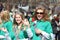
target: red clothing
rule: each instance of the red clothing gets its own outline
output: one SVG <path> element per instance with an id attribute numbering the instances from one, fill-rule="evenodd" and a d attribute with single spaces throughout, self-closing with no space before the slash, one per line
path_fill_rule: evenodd
<path id="1" fill-rule="evenodd" d="M 34 20 L 36 19 L 32 18 L 32 22 L 36 21 Z"/>

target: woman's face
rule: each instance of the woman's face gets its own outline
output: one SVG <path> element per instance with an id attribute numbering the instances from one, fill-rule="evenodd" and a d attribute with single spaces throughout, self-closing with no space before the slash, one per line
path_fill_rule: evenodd
<path id="1" fill-rule="evenodd" d="M 22 21 L 22 19 L 20 15 L 18 14 L 17 13 L 15 19 L 18 24 L 20 24 Z"/>
<path id="2" fill-rule="evenodd" d="M 40 20 L 43 18 L 43 10 L 40 9 L 36 11 L 38 12 L 37 15 L 37 19 Z"/>

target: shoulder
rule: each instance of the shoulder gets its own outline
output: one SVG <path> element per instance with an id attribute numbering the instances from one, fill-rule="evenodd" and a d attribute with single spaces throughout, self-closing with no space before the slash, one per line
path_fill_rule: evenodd
<path id="1" fill-rule="evenodd" d="M 48 21 L 43 22 L 48 25 L 48 24 L 52 24 L 50 23 L 52 22 Z"/>
<path id="2" fill-rule="evenodd" d="M 11 23 L 13 22 L 9 21 L 6 23 L 13 24 Z"/>
<path id="3" fill-rule="evenodd" d="M 11 25 L 14 24 L 10 21 L 8 21 L 3 24 L 7 25 Z"/>

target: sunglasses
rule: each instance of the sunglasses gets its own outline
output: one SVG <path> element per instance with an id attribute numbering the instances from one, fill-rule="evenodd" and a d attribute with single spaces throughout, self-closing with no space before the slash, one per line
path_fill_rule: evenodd
<path id="1" fill-rule="evenodd" d="M 45 14 L 42 12 L 38 13 L 40 12 L 36 12 L 36 14 Z"/>

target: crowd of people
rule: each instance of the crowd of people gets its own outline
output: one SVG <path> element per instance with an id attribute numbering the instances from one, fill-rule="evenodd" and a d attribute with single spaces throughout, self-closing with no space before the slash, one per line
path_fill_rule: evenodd
<path id="1" fill-rule="evenodd" d="M 53 15 L 54 11 L 49 9 L 48 11 L 46 7 L 45 9 L 45 7 L 41 5 L 35 8 L 33 12 L 32 10 L 32 12 L 28 10 L 28 12 L 27 12 L 23 10 L 19 10 L 18 6 L 16 5 L 13 6 L 8 4 L 6 5 L 2 5 L 4 4 L 0 3 L 0 40 L 60 40 L 60 13 L 56 13 L 54 14 Z"/>

